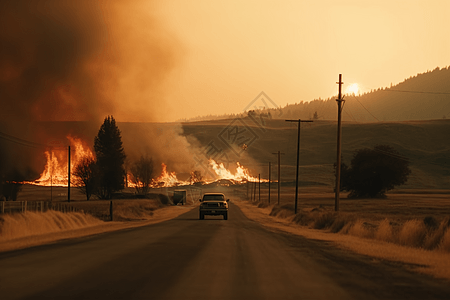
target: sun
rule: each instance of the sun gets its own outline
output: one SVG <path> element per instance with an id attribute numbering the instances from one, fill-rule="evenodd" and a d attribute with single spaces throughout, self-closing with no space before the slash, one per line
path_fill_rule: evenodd
<path id="1" fill-rule="evenodd" d="M 346 89 L 346 93 L 349 94 L 355 94 L 355 95 L 359 93 L 359 85 L 357 83 L 353 83 L 349 85 Z"/>

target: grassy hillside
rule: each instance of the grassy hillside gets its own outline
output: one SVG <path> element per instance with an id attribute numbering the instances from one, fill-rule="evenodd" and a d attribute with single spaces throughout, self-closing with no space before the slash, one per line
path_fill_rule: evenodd
<path id="1" fill-rule="evenodd" d="M 409 78 L 400 83 L 393 85 L 389 88 L 379 88 L 360 95 L 344 95 L 345 103 L 343 113 L 343 120 L 357 122 L 424 120 L 450 118 L 450 67 L 442 69 L 438 68 Z M 272 99 L 279 105 L 287 101 L 296 103 L 288 104 L 284 107 L 276 109 L 265 109 L 257 110 L 257 113 L 270 113 L 275 118 L 284 119 L 288 118 L 301 119 L 312 119 L 316 112 L 319 120 L 337 120 L 337 113 L 336 96 L 328 99 L 315 99 L 311 101 L 299 101 L 302 99 Z M 234 117 L 223 115 L 211 115 L 191 119 L 199 119 L 208 120 Z M 241 117 L 247 114 L 243 113 Z"/>
<path id="2" fill-rule="evenodd" d="M 405 188 L 427 188 L 446 189 L 450 188 L 450 120 L 435 120 L 431 121 L 363 123 L 344 122 L 342 132 L 342 154 L 345 162 L 349 165 L 353 152 L 357 149 L 382 144 L 391 145 L 411 161 L 412 174 Z M 295 173 L 297 138 L 297 123 L 288 123 L 283 120 L 271 120 L 267 122 L 265 127 L 261 128 L 247 118 L 241 127 L 249 126 L 259 137 L 239 156 L 230 154 L 233 158 L 250 167 L 254 175 L 260 173 L 263 178 L 268 178 L 268 162 L 272 161 L 273 167 L 272 177 L 276 177 L 276 168 L 277 156 L 272 154 L 278 151 L 285 153 L 282 157 L 282 180 L 293 181 L 295 177 Z M 334 179 L 333 164 L 336 160 L 336 122 L 328 121 L 318 121 L 311 123 L 303 123 L 301 128 L 300 179 L 304 184 L 323 184 L 332 187 Z M 226 144 L 219 138 L 224 129 L 231 124 L 233 120 L 220 120 L 183 124 L 184 134 L 195 136 L 206 149 L 207 145 L 212 142 L 219 148 L 227 149 Z"/>

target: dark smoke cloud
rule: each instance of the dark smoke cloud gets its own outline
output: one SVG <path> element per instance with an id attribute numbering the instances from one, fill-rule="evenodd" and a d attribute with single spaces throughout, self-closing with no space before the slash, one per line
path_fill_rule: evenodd
<path id="1" fill-rule="evenodd" d="M 178 63 L 183 53 L 178 42 L 164 27 L 155 12 L 155 1 L 133 0 L 0 0 L 0 131 L 24 139 L 44 143 L 55 137 L 58 125 L 52 130 L 42 125 L 42 121 L 90 121 L 96 127 L 86 131 L 96 132 L 105 116 L 113 115 L 118 122 L 131 121 L 159 121 L 169 114 L 164 99 L 164 81 L 168 74 Z M 31 166 L 37 173 L 43 170 L 36 166 L 36 157 L 40 157 L 38 164 L 42 164 L 43 149 L 28 150 L 25 156 L 23 147 L 0 139 L 0 174 L 11 168 L 27 169 Z M 131 152 L 138 146 L 153 149 L 158 147 L 147 147 L 152 144 L 153 136 L 143 140 L 129 136 L 130 143 L 124 146 Z M 77 135 L 77 130 L 73 129 L 70 133 Z"/>
<path id="2" fill-rule="evenodd" d="M 147 1 L 53 0 L 8 0 L 0 2 L 0 115 L 3 120 L 35 120 L 56 121 L 102 119 L 105 115 L 112 114 L 120 121 L 153 121 L 164 112 L 163 91 L 159 86 L 169 71 L 175 66 L 178 55 L 178 47 L 171 36 L 163 30 L 156 18 L 152 13 L 152 2 Z"/>
<path id="3" fill-rule="evenodd" d="M 83 78 L 82 66 L 95 52 L 99 45 L 97 40 L 101 33 L 102 26 L 97 17 L 98 5 L 90 4 L 95 2 L 82 1 L 79 6 L 74 7 L 78 1 L 2 1 L 0 12 L 0 78 L 1 111 L 3 120 L 52 120 L 85 117 L 97 110 L 94 104 L 89 108 L 88 103 L 92 101 L 93 93 L 86 93 L 77 99 L 71 99 L 77 92 L 84 93 L 92 84 L 88 78 Z"/>

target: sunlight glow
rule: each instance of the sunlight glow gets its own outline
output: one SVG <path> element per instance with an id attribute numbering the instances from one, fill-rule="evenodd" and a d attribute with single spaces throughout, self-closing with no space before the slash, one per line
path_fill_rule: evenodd
<path id="1" fill-rule="evenodd" d="M 357 83 L 353 83 L 349 85 L 346 89 L 346 93 L 349 94 L 355 94 L 355 95 L 359 93 L 359 85 Z"/>

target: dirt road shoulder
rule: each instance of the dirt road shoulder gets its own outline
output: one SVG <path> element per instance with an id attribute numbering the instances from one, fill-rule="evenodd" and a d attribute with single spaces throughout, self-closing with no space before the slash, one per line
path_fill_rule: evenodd
<path id="1" fill-rule="evenodd" d="M 148 225 L 163 222 L 175 218 L 184 213 L 192 209 L 197 206 L 168 206 L 161 208 L 154 211 L 152 217 L 146 220 L 138 221 L 116 222 L 102 222 L 97 225 L 72 230 L 29 236 L 11 240 L 8 240 L 0 243 L 0 252 L 10 251 L 52 243 L 62 240 L 89 236 L 120 230 Z"/>
<path id="2" fill-rule="evenodd" d="M 245 201 L 233 201 L 249 219 L 259 223 L 268 228 L 275 230 L 279 230 L 311 239 L 334 242 L 337 246 L 360 254 L 369 256 L 379 260 L 385 260 L 398 262 L 415 271 L 431 275 L 435 277 L 450 280 L 450 254 L 438 251 L 431 251 L 401 246 L 385 242 L 362 238 L 348 235 L 331 233 L 323 230 L 310 229 L 293 223 L 287 220 L 270 216 L 271 208 L 259 208 Z"/>

